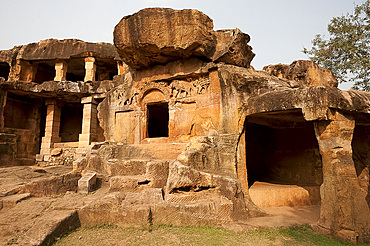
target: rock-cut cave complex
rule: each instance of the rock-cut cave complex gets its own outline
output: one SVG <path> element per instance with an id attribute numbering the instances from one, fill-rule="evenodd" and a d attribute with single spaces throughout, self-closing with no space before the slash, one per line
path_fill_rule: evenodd
<path id="1" fill-rule="evenodd" d="M 237 29 L 214 31 L 212 19 L 197 10 L 178 10 L 159 8 L 148 8 L 121 19 L 114 29 L 114 43 L 90 43 L 75 39 L 49 39 L 0 51 L 0 222 L 0 241 L 23 245 L 42 245 L 53 240 L 65 228 L 109 222 L 127 226 L 159 224 L 229 226 L 241 228 L 254 218 L 269 216 L 268 207 L 317 207 L 317 219 L 312 225 L 317 232 L 357 243 L 370 243 L 370 192 L 369 177 L 370 155 L 370 93 L 353 90 L 343 91 L 337 88 L 337 79 L 331 72 L 309 61 L 298 60 L 289 65 L 278 64 L 266 66 L 260 72 L 249 65 L 255 55 L 248 43 L 251 37 Z M 23 207 L 36 214 L 43 201 L 54 200 L 42 208 L 43 213 L 28 219 L 27 214 L 17 223 Z"/>

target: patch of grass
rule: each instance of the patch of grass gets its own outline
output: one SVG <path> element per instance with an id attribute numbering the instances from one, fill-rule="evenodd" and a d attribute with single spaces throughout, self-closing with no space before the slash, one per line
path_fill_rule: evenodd
<path id="1" fill-rule="evenodd" d="M 73 232 L 69 235 L 57 241 L 54 245 L 60 246 L 67 245 L 92 245 L 96 246 L 101 245 L 254 245 L 288 245 L 286 246 L 295 245 L 317 245 L 348 246 L 353 244 L 337 241 L 322 235 L 316 234 L 309 226 L 285 228 L 277 228 L 262 230 L 250 230 L 243 233 L 237 233 L 218 228 L 203 226 L 198 227 L 194 226 L 153 225 L 148 227 L 134 228 L 135 227 L 124 228 L 111 224 L 102 224 L 80 228 Z"/>
<path id="2" fill-rule="evenodd" d="M 302 226 L 298 227 L 293 227 L 282 229 L 280 229 L 280 233 L 287 236 L 292 238 L 297 241 L 303 243 L 307 243 L 307 245 L 328 246 L 345 246 L 354 245 L 349 243 L 335 240 L 324 235 L 315 233 L 311 227 L 307 226 Z"/>

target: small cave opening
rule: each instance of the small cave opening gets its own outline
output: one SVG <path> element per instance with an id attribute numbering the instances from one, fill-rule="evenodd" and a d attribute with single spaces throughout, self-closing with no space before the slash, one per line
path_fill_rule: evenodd
<path id="1" fill-rule="evenodd" d="M 168 103 L 157 103 L 153 104 L 148 104 L 147 107 L 147 121 L 148 129 L 147 133 L 149 138 L 166 137 L 170 136 L 169 135 L 169 130 L 168 126 L 169 120 L 169 114 Z"/>
<path id="2" fill-rule="evenodd" d="M 30 61 L 21 60 L 20 63 L 20 67 L 21 67 L 19 75 L 19 79 L 20 81 L 29 82 L 34 82 L 35 80 L 35 75 L 37 68 L 35 64 Z"/>
<path id="3" fill-rule="evenodd" d="M 35 124 L 36 126 L 39 116 L 39 111 L 41 103 L 34 99 L 18 96 L 8 92 L 6 103 L 3 114 L 4 120 L 4 127 L 8 128 L 21 129 L 35 129 Z"/>
<path id="4" fill-rule="evenodd" d="M 84 81 L 85 75 L 85 63 L 83 58 L 71 58 L 68 62 L 67 68 L 66 79 L 68 81 L 76 82 L 79 81 Z"/>
<path id="5" fill-rule="evenodd" d="M 35 76 L 34 81 L 35 82 L 40 84 L 46 81 L 53 81 L 55 76 L 55 68 L 54 63 L 42 62 L 37 62 L 36 64 L 35 62 L 35 67 L 37 67 Z"/>
<path id="6" fill-rule="evenodd" d="M 0 62 L 0 77 L 6 78 L 5 79 L 7 82 L 8 78 L 10 71 L 10 67 L 8 63 L 4 62 Z"/>
<path id="7" fill-rule="evenodd" d="M 370 208 L 370 143 L 370 125 L 364 125 L 356 124 L 355 126 L 353 138 L 352 143 L 353 155 L 353 159 L 359 184 L 360 186 L 367 194 L 365 198 L 368 205 Z"/>
<path id="8" fill-rule="evenodd" d="M 82 104 L 76 103 L 68 103 L 64 104 L 61 110 L 60 128 L 60 132 L 61 142 L 75 142 L 79 141 L 79 134 L 81 133 L 82 129 L 83 106 Z"/>
<path id="9" fill-rule="evenodd" d="M 246 123 L 246 147 L 248 175 L 248 184 L 251 185 L 256 181 L 260 181 L 281 184 L 314 185 L 320 185 L 322 182 L 322 164 L 317 141 L 315 137 L 313 126 L 305 128 L 273 128 L 258 124 Z"/>

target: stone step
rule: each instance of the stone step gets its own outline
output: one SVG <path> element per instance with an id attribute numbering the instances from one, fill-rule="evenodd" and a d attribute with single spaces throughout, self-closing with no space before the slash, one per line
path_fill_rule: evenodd
<path id="1" fill-rule="evenodd" d="M 8 196 L 0 197 L 0 210 L 4 209 L 8 209 L 13 207 L 18 203 L 29 198 L 31 196 L 30 193 L 25 193 L 21 194 L 11 195 Z"/>
<path id="2" fill-rule="evenodd" d="M 149 184 L 150 180 L 149 180 L 143 175 L 137 175 L 135 176 L 114 176 L 110 178 L 109 183 L 110 188 L 109 189 L 110 192 L 117 191 L 133 192 L 142 190 L 143 186 Z"/>
<path id="3" fill-rule="evenodd" d="M 302 187 L 295 185 L 287 185 L 275 184 L 264 182 L 256 182 L 249 188 L 249 193 L 252 200 L 257 206 L 262 207 L 276 207 L 287 206 L 291 207 L 311 205 L 316 204 L 319 202 L 316 198 L 320 196 L 319 193 L 320 191 L 319 186 L 310 186 L 310 189 L 306 189 Z"/>
<path id="4" fill-rule="evenodd" d="M 121 159 L 160 159 L 164 160 L 175 159 L 186 149 L 187 143 L 150 143 L 146 144 L 141 144 L 123 145 L 119 147 L 119 154 L 118 158 Z"/>
<path id="5" fill-rule="evenodd" d="M 141 175 L 145 175 L 146 171 L 146 167 L 149 160 L 131 159 L 132 160 L 118 159 L 109 159 L 107 164 L 106 166 L 108 173 L 112 176 L 128 176 Z"/>
<path id="6" fill-rule="evenodd" d="M 147 160 L 125 160 L 111 159 L 108 163 L 107 167 L 110 176 L 128 177 L 131 178 L 138 179 L 138 183 L 144 182 L 143 179 L 147 179 L 151 181 L 151 185 L 154 185 L 154 187 L 163 187 L 167 179 L 169 164 L 170 161 L 166 160 L 153 160 L 155 161 Z"/>
<path id="7" fill-rule="evenodd" d="M 79 143 L 78 141 L 76 142 L 66 142 L 58 143 L 54 143 L 54 148 L 77 148 L 79 147 Z"/>

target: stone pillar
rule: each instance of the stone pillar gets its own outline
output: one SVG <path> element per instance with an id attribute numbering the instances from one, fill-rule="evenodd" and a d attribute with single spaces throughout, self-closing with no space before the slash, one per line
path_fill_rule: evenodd
<path id="1" fill-rule="evenodd" d="M 61 112 L 61 108 L 60 104 L 58 104 L 56 100 L 46 100 L 45 104 L 47 105 L 47 111 L 45 129 L 45 135 L 46 136 L 42 137 L 41 144 L 40 156 L 44 161 L 48 161 L 50 157 L 50 152 L 53 147 L 54 147 L 54 143 L 56 143 L 61 142 L 61 138 L 59 136 L 60 124 Z"/>
<path id="2" fill-rule="evenodd" d="M 55 76 L 54 81 L 66 81 L 66 77 L 67 69 L 68 66 L 66 61 L 57 61 L 55 64 Z"/>
<path id="3" fill-rule="evenodd" d="M 122 63 L 122 61 L 117 61 L 117 63 L 118 75 L 120 75 L 124 74 L 124 69 Z"/>
<path id="4" fill-rule="evenodd" d="M 366 193 L 360 188 L 352 156 L 352 139 L 355 125 L 355 121 L 352 117 L 344 115 L 334 110 L 331 114 L 331 121 L 322 121 L 314 122 L 315 133 L 319 146 L 323 164 L 323 183 L 321 187 L 321 205 L 320 218 L 315 229 L 323 233 L 332 235 L 354 243 L 365 243 L 370 242 L 370 209 L 365 199 Z"/>
<path id="5" fill-rule="evenodd" d="M 94 99 L 90 96 L 91 97 L 86 97 L 81 99 L 81 103 L 83 104 L 83 111 L 82 128 L 82 132 L 79 136 L 79 147 L 85 147 L 89 146 L 91 142 L 93 142 L 97 141 L 97 136 L 96 132 L 97 126 L 97 103 L 95 99 Z"/>
<path id="6" fill-rule="evenodd" d="M 86 57 L 85 60 L 85 76 L 84 80 L 85 82 L 90 81 L 95 81 L 95 75 L 96 71 L 95 58 L 93 57 Z"/>
<path id="7" fill-rule="evenodd" d="M 246 159 L 246 146 L 245 135 L 245 131 L 243 131 L 240 136 L 237 143 L 236 149 L 237 153 L 237 157 L 236 162 L 237 160 L 236 170 L 238 177 L 239 181 L 241 182 L 241 186 L 244 193 L 246 195 L 249 193 L 248 188 L 247 172 Z"/>

